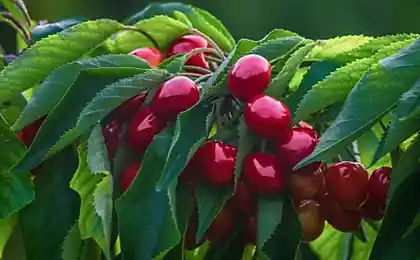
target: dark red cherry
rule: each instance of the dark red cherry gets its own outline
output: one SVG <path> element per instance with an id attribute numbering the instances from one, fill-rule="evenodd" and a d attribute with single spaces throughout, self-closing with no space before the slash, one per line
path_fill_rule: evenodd
<path id="1" fill-rule="evenodd" d="M 249 102 L 245 105 L 244 112 L 244 118 L 247 125 L 250 130 L 259 135 L 266 138 L 274 138 L 288 131 L 291 123 L 291 114 L 287 106 L 280 101 L 267 95 L 262 94 L 255 97 Z"/>
<path id="2" fill-rule="evenodd" d="M 372 172 L 372 173 L 369 178 L 367 189 L 368 189 L 368 194 L 370 199 L 376 201 L 379 203 L 386 204 L 387 195 L 391 176 L 392 168 L 390 167 L 381 167 L 376 169 Z"/>
<path id="3" fill-rule="evenodd" d="M 18 136 L 24 144 L 28 147 L 31 145 L 35 138 L 39 129 L 46 118 L 48 116 L 45 116 L 41 118 L 24 127 L 18 134 Z"/>
<path id="4" fill-rule="evenodd" d="M 131 55 L 141 58 L 147 62 L 151 68 L 156 68 L 162 62 L 164 58 L 163 55 L 158 49 L 150 47 L 144 47 L 136 49 L 129 53 Z"/>
<path id="5" fill-rule="evenodd" d="M 285 134 L 279 137 L 276 147 L 276 153 L 280 164 L 284 167 L 288 169 L 292 169 L 295 165 L 308 156 L 313 152 L 318 142 L 318 134 L 314 130 L 307 128 L 293 128 L 292 130 Z M 308 172 L 317 170 L 321 164 L 316 163 L 309 166 L 299 169 L 298 171 L 304 171 Z"/>
<path id="6" fill-rule="evenodd" d="M 200 150 L 199 148 L 187 164 L 181 173 L 179 177 L 181 182 L 188 185 L 194 185 L 196 182 L 197 178 L 201 172 L 201 165 Z"/>
<path id="7" fill-rule="evenodd" d="M 291 193 L 292 197 L 295 201 L 299 201 L 307 199 L 313 199 L 322 187 L 324 183 L 324 176 L 323 167 L 319 167 L 316 171 L 304 171 L 294 172 L 290 174 L 289 179 L 289 186 Z"/>
<path id="8" fill-rule="evenodd" d="M 325 220 L 321 211 L 320 205 L 316 201 L 312 200 L 303 200 L 297 205 L 296 212 L 300 222 L 302 230 L 302 241 L 307 242 L 313 241 L 321 235 L 324 229 L 325 224 Z"/>
<path id="9" fill-rule="evenodd" d="M 128 189 L 140 170 L 141 164 L 140 162 L 135 162 L 131 164 L 121 173 L 120 178 L 120 183 L 121 187 L 124 192 L 128 190 Z"/>
<path id="10" fill-rule="evenodd" d="M 234 146 L 224 143 L 220 141 L 209 141 L 202 145 L 197 152 L 201 153 L 200 154 L 200 164 L 202 175 L 203 180 L 207 183 L 216 187 L 224 187 L 228 186 L 233 183 L 235 164 L 236 160 L 237 150 Z"/>
<path id="11" fill-rule="evenodd" d="M 151 105 L 152 110 L 156 113 L 156 115 L 162 118 L 168 118 L 170 119 L 177 116 L 180 113 L 190 108 L 199 102 L 200 97 L 198 89 L 196 85 L 192 80 L 187 77 L 183 76 L 177 76 L 167 81 L 161 86 L 159 87 L 154 95 L 152 100 Z"/>
<path id="12" fill-rule="evenodd" d="M 248 182 L 255 192 L 262 194 L 272 195 L 277 194 L 283 190 L 285 186 L 285 175 L 282 169 L 277 165 L 277 161 L 275 156 L 270 154 L 257 153 L 253 153 L 248 155 L 244 160 L 243 166 L 243 170 L 244 174 L 248 181 Z"/>
<path id="13" fill-rule="evenodd" d="M 267 60 L 263 57 L 259 55 L 254 54 L 250 54 L 242 57 L 236 62 L 230 70 L 228 74 L 228 88 L 231 93 L 237 98 L 243 101 L 248 101 L 252 99 L 256 96 L 264 92 L 267 88 L 270 82 L 271 78 L 271 66 Z"/>
<path id="14" fill-rule="evenodd" d="M 229 236 L 232 233 L 235 226 L 236 219 L 236 215 L 234 211 L 228 207 L 226 207 L 222 209 L 222 210 L 212 222 L 209 228 L 206 233 L 206 238 L 210 241 L 214 243 L 223 243 Z"/>
<path id="15" fill-rule="evenodd" d="M 147 96 L 148 91 L 146 90 L 135 96 L 127 100 L 119 106 L 112 111 L 109 117 L 113 120 L 118 120 L 122 122 L 132 117 L 139 111 L 143 104 Z"/>
<path id="16" fill-rule="evenodd" d="M 112 120 L 106 124 L 103 128 L 102 131 L 107 149 L 109 158 L 113 158 L 116 152 L 121 140 L 123 127 L 121 122 L 117 120 Z"/>
<path id="17" fill-rule="evenodd" d="M 200 36 L 196 35 L 184 35 L 178 39 L 171 43 L 171 44 L 168 48 L 166 55 L 168 57 L 179 54 L 185 54 L 190 52 L 198 48 L 207 48 L 208 44 L 207 40 Z M 209 70 L 209 66 L 207 62 L 204 57 L 204 53 L 199 53 L 194 55 L 193 55 L 186 61 L 185 65 L 196 66 L 204 68 Z"/>
<path id="18" fill-rule="evenodd" d="M 235 193 L 231 199 L 232 205 L 235 210 L 239 213 L 248 215 L 256 211 L 257 206 L 257 202 L 252 190 L 249 185 L 249 184 L 242 180 L 239 180 L 238 184 L 237 184 Z"/>
<path id="19" fill-rule="evenodd" d="M 379 202 L 374 199 L 370 197 L 368 197 L 367 201 L 363 204 L 362 209 L 362 216 L 364 219 L 368 219 L 372 220 L 377 221 L 381 220 L 384 216 L 385 211 L 386 203 Z"/>
<path id="20" fill-rule="evenodd" d="M 245 217 L 245 227 L 244 229 L 245 239 L 247 243 L 252 245 L 256 245 L 257 241 L 257 219 L 256 214 L 252 214 Z"/>
<path id="21" fill-rule="evenodd" d="M 150 108 L 142 108 L 132 119 L 128 125 L 127 132 L 127 136 L 130 146 L 136 151 L 140 154 L 143 154 L 153 140 L 154 136 L 160 132 L 166 126 L 166 122 L 160 119 L 152 112 Z"/>
<path id="22" fill-rule="evenodd" d="M 340 204 L 345 209 L 353 210 L 359 208 L 365 201 L 367 197 L 368 173 L 364 167 L 360 163 L 352 162 L 339 162 L 327 168 L 325 175 L 327 189 L 332 198 Z"/>

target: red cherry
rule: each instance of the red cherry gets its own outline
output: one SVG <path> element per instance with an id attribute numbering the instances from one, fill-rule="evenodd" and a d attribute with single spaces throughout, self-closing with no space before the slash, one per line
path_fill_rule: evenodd
<path id="1" fill-rule="evenodd" d="M 166 126 L 166 122 L 165 122 L 160 119 L 152 112 L 150 108 L 142 108 L 132 119 L 128 125 L 127 132 L 127 136 L 130 146 L 136 151 L 141 154 L 145 152 L 145 151 L 153 140 L 154 136 L 160 132 Z"/>
<path id="2" fill-rule="evenodd" d="M 233 183 L 235 165 L 236 161 L 237 149 L 233 146 L 224 143 L 220 141 L 209 141 L 200 147 L 198 152 L 200 153 L 200 163 L 202 175 L 203 180 L 212 185 L 216 187 L 224 187 L 228 186 Z"/>
<path id="3" fill-rule="evenodd" d="M 172 43 L 168 48 L 166 55 L 168 57 L 179 54 L 185 54 L 190 52 L 198 48 L 207 48 L 208 44 L 207 40 L 200 36 L 196 35 L 184 35 Z M 186 61 L 185 65 L 198 66 L 209 70 L 209 66 L 207 62 L 204 57 L 204 53 L 199 53 L 194 55 L 193 55 Z"/>
<path id="4" fill-rule="evenodd" d="M 206 238 L 210 241 L 214 243 L 222 243 L 226 240 L 233 230 L 235 226 L 236 218 L 235 212 L 226 206 L 217 216 L 213 221 L 210 226 L 206 233 Z"/>
<path id="5" fill-rule="evenodd" d="M 313 152 L 318 142 L 318 134 L 314 130 L 307 128 L 294 128 L 286 134 L 280 137 L 277 142 L 276 151 L 277 156 L 280 164 L 284 167 L 288 169 L 292 169 L 295 165 L 308 156 Z M 297 170 L 300 171 L 314 171 L 318 169 L 320 165 L 319 163 L 315 163 L 307 166 Z"/>
<path id="6" fill-rule="evenodd" d="M 48 116 L 45 116 L 41 118 L 24 127 L 18 134 L 18 136 L 24 144 L 28 147 L 31 145 L 35 138 L 39 129 L 46 118 Z"/>
<path id="7" fill-rule="evenodd" d="M 296 201 L 299 201 L 307 199 L 311 199 L 315 197 L 318 192 L 322 187 L 324 182 L 324 176 L 323 167 L 319 167 L 316 171 L 301 171 L 292 173 L 289 178 L 289 187 L 291 191 L 292 198 Z"/>
<path id="8" fill-rule="evenodd" d="M 231 93 L 237 98 L 243 101 L 248 101 L 252 99 L 256 96 L 264 92 L 267 88 L 270 82 L 271 78 L 271 66 L 267 60 L 263 57 L 255 54 L 251 54 L 242 57 L 235 63 L 231 69 L 228 74 L 228 88 Z"/>
<path id="9" fill-rule="evenodd" d="M 368 186 L 367 186 L 369 198 L 376 201 L 385 205 L 386 203 L 387 196 L 390 180 L 392 169 L 391 167 L 381 167 L 376 169 L 375 169 L 369 177 Z"/>
<path id="10" fill-rule="evenodd" d="M 257 219 L 256 214 L 250 214 L 252 215 L 248 215 L 245 219 L 245 224 L 244 233 L 246 241 L 249 244 L 256 245 L 257 239 Z"/>
<path id="11" fill-rule="evenodd" d="M 121 174 L 120 179 L 120 183 L 121 187 L 124 192 L 127 191 L 130 186 L 137 175 L 140 169 L 141 165 L 142 164 L 138 162 L 134 162 L 125 169 Z"/>
<path id="12" fill-rule="evenodd" d="M 135 96 L 127 100 L 118 107 L 114 109 L 111 113 L 109 117 L 113 119 L 118 120 L 122 122 L 130 118 L 136 114 L 142 106 L 147 96 L 148 91 L 146 90 Z"/>
<path id="13" fill-rule="evenodd" d="M 304 200 L 299 203 L 297 209 L 296 207 L 296 212 L 300 222 L 302 230 L 302 241 L 307 242 L 313 241 L 321 235 L 324 229 L 325 224 L 325 220 L 323 216 L 321 211 L 320 206 L 316 201 L 312 200 Z"/>
<path id="14" fill-rule="evenodd" d="M 236 190 L 234 195 L 231 199 L 233 208 L 239 213 L 248 215 L 256 211 L 257 206 L 257 202 L 252 191 L 252 190 L 247 183 L 242 180 L 240 180 L 236 186 Z"/>
<path id="15" fill-rule="evenodd" d="M 333 200 L 333 199 L 328 192 L 321 197 L 319 201 L 324 216 L 329 224 L 338 230 L 345 232 L 351 232 L 359 229 L 362 219 L 360 210 L 346 210 L 342 208 L 340 204 Z"/>
<path id="16" fill-rule="evenodd" d="M 273 138 L 278 136 L 283 133 L 288 131 L 291 123 L 291 114 L 287 106 L 280 101 L 266 95 L 262 94 L 257 96 L 247 103 L 244 109 L 244 118 L 247 125 L 250 130 L 263 137 L 268 138 Z"/>
<path id="17" fill-rule="evenodd" d="M 362 216 L 363 218 L 372 220 L 377 221 L 381 220 L 384 216 L 385 209 L 386 205 L 385 203 L 379 203 L 370 197 L 369 196 L 367 200 L 362 207 Z"/>
<path id="18" fill-rule="evenodd" d="M 196 240 L 196 235 L 198 228 L 198 215 L 197 208 L 195 208 L 192 215 L 189 220 L 188 226 L 186 231 L 184 239 L 184 243 L 183 245 L 185 250 L 193 250 L 201 246 L 205 241 L 204 236 L 197 244 Z"/>
<path id="19" fill-rule="evenodd" d="M 325 173 L 325 177 L 327 189 L 331 196 L 345 209 L 358 209 L 365 201 L 367 197 L 368 173 L 360 163 L 352 162 L 339 162 L 329 167 Z"/>
<path id="20" fill-rule="evenodd" d="M 277 194 L 282 191 L 285 185 L 284 173 L 280 167 L 278 167 L 276 158 L 274 155 L 259 153 L 254 153 L 248 155 L 244 160 L 243 168 L 244 170 L 244 174 L 253 190 L 259 193 L 272 195 Z"/>
<path id="21" fill-rule="evenodd" d="M 200 97 L 198 88 L 192 80 L 187 77 L 183 76 L 177 76 L 167 81 L 161 86 L 157 90 L 152 99 L 151 106 L 152 110 L 160 117 L 165 118 L 172 118 L 176 116 L 180 113 L 190 108 L 199 102 Z"/>
<path id="22" fill-rule="evenodd" d="M 123 128 L 121 122 L 116 120 L 112 120 L 104 126 L 102 130 L 109 157 L 113 158 L 116 152 L 121 140 Z"/>
<path id="23" fill-rule="evenodd" d="M 141 58 L 147 62 L 151 68 L 155 68 L 162 62 L 164 58 L 163 55 L 158 49 L 150 47 L 142 47 L 144 48 L 140 48 L 136 49 L 129 53 L 131 55 Z"/>
<path id="24" fill-rule="evenodd" d="M 199 148 L 187 164 L 181 173 L 179 177 L 181 182 L 188 185 L 193 185 L 196 183 L 197 177 L 201 171 L 201 167 L 200 163 L 201 163 L 200 153 L 200 149 Z"/>

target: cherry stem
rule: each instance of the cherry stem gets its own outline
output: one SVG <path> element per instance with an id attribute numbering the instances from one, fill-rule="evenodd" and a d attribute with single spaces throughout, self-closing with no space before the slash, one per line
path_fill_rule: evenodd
<path id="1" fill-rule="evenodd" d="M 203 75 L 194 80 L 194 83 L 198 84 L 199 83 L 208 79 L 211 75 L 212 74 L 205 74 L 207 75 Z"/>
<path id="2" fill-rule="evenodd" d="M 206 54 L 205 58 L 206 60 L 215 62 L 219 64 L 223 62 L 224 61 L 220 59 L 212 56 L 207 56 Z"/>
<path id="3" fill-rule="evenodd" d="M 203 74 L 188 72 L 180 72 L 182 73 L 178 73 L 177 76 L 181 76 L 192 77 L 201 77 L 202 75 Z"/>
<path id="4" fill-rule="evenodd" d="M 210 53 L 211 53 L 215 55 L 220 56 L 220 53 L 216 50 L 212 48 L 197 48 L 193 50 L 186 55 L 189 57 L 190 57 L 196 54 L 201 53 L 205 53 L 203 52 Z"/>
<path id="5" fill-rule="evenodd" d="M 134 26 L 126 26 L 123 28 L 130 31 L 134 31 L 139 33 L 146 37 L 153 45 L 155 48 L 160 50 L 160 47 L 156 40 L 148 33 Z"/>
<path id="6" fill-rule="evenodd" d="M 198 72 L 207 73 L 205 74 L 210 74 L 213 72 L 209 70 L 198 66 L 195 66 L 185 65 L 183 66 L 184 70 L 190 70 Z"/>
<path id="7" fill-rule="evenodd" d="M 225 60 L 226 60 L 226 58 L 223 51 L 222 50 L 210 37 L 198 30 L 193 28 L 191 28 L 191 31 L 196 34 L 204 38 L 209 42 L 210 46 L 211 46 L 219 53 L 218 57 L 219 56 Z"/>

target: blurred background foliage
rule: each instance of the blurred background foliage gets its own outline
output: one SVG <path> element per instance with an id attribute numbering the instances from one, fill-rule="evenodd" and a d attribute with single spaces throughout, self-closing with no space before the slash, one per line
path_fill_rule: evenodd
<path id="1" fill-rule="evenodd" d="M 418 24 L 418 14 L 420 10 L 420 0 L 324 0 L 320 1 L 312 0 L 189 0 L 187 1 L 177 1 L 194 5 L 209 11 L 221 20 L 237 39 L 245 37 L 254 39 L 258 39 L 274 28 L 283 28 L 294 31 L 306 37 L 313 38 L 325 38 L 348 34 L 382 35 L 401 32 L 420 32 Z M 152 1 L 142 0 L 25 0 L 33 19 L 54 21 L 66 18 L 79 17 L 85 17 L 89 19 L 107 17 L 121 20 L 140 10 Z M 0 43 L 6 45 L 6 49 L 10 50 L 14 44 L 14 35 L 1 24 L 0 31 Z M 154 2 L 169 2 L 167 1 L 153 1 Z"/>

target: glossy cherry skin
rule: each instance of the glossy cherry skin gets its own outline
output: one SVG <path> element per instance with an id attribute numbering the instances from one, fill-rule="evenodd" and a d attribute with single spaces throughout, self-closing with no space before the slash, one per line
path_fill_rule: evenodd
<path id="1" fill-rule="evenodd" d="M 282 135 L 278 140 L 276 146 L 276 154 L 280 164 L 284 167 L 291 170 L 295 165 L 308 156 L 313 152 L 318 142 L 318 134 L 314 130 L 307 128 L 302 128 L 294 128 L 286 134 Z M 315 171 L 320 166 L 318 162 L 309 166 L 307 166 L 303 169 L 299 169 L 302 171 Z"/>
<path id="2" fill-rule="evenodd" d="M 142 108 L 132 119 L 128 125 L 127 132 L 127 136 L 129 143 L 133 150 L 134 150 L 140 154 L 143 154 L 153 140 L 154 136 L 164 129 L 167 123 L 158 118 L 151 110 L 150 108 Z"/>
<path id="3" fill-rule="evenodd" d="M 313 241 L 321 235 L 324 229 L 325 224 L 325 220 L 321 210 L 320 205 L 316 201 L 312 200 L 302 200 L 296 208 L 296 212 L 301 225 L 302 231 L 302 241 L 307 242 Z"/>
<path id="4" fill-rule="evenodd" d="M 116 152 L 121 140 L 123 128 L 121 122 L 117 120 L 112 120 L 106 124 L 103 128 L 102 131 L 107 149 L 109 158 L 113 158 Z"/>
<path id="5" fill-rule="evenodd" d="M 289 129 L 291 122 L 291 114 L 287 106 L 280 101 L 267 95 L 262 94 L 258 95 L 245 105 L 244 110 L 244 118 L 247 125 L 250 130 L 262 137 L 269 138 L 274 138 L 280 135 L 285 132 L 290 131 Z"/>
<path id="6" fill-rule="evenodd" d="M 231 197 L 232 206 L 238 213 L 248 215 L 256 211 L 257 207 L 257 202 L 252 190 L 249 185 L 248 183 L 247 183 L 243 180 L 239 180 L 238 185 L 237 183 L 235 194 Z"/>
<path id="7" fill-rule="evenodd" d="M 233 183 L 234 175 L 234 171 L 236 160 L 237 150 L 234 146 L 224 143 L 220 141 L 209 141 L 202 145 L 197 152 L 199 153 L 201 171 L 203 180 L 207 183 L 216 187 L 226 187 Z"/>
<path id="8" fill-rule="evenodd" d="M 210 226 L 206 233 L 206 238 L 210 241 L 214 243 L 223 243 L 233 231 L 235 226 L 236 219 L 236 215 L 234 211 L 228 207 L 226 207 L 222 209 L 222 210 L 213 221 Z"/>
<path id="9" fill-rule="evenodd" d="M 242 57 L 236 62 L 230 70 L 227 77 L 229 91 L 237 98 L 243 101 L 248 101 L 252 99 L 256 96 L 264 92 L 267 88 L 270 82 L 271 78 L 271 66 L 267 60 L 263 57 L 259 55 L 254 54 L 250 54 Z"/>
<path id="10" fill-rule="evenodd" d="M 257 241 L 257 219 L 256 214 L 252 214 L 247 216 L 246 216 L 244 224 L 244 231 L 245 239 L 247 243 L 252 245 L 256 245 Z"/>
<path id="11" fill-rule="evenodd" d="M 167 118 L 171 119 L 175 117 L 180 113 L 190 108 L 199 102 L 200 97 L 198 89 L 196 85 L 192 80 L 187 77 L 183 76 L 177 76 L 162 84 L 157 90 L 153 97 L 151 104 L 151 108 L 156 114 L 158 116 L 162 118 Z"/>
<path id="12" fill-rule="evenodd" d="M 368 189 L 368 195 L 370 200 L 375 201 L 379 204 L 383 205 L 383 207 L 386 203 L 387 195 L 390 182 L 391 175 L 392 169 L 391 167 L 382 167 L 375 169 L 372 173 L 369 178 L 367 189 Z"/>
<path id="13" fill-rule="evenodd" d="M 135 162 L 131 164 L 121 173 L 120 178 L 120 183 L 121 187 L 124 192 L 127 191 L 130 186 L 137 175 L 141 167 L 141 163 L 137 162 Z"/>
<path id="14" fill-rule="evenodd" d="M 196 35 L 184 35 L 178 39 L 171 43 L 171 44 L 168 48 L 166 55 L 168 57 L 179 54 L 185 54 L 190 52 L 198 48 L 207 48 L 208 44 L 207 40 L 200 36 Z M 209 66 L 207 62 L 204 57 L 204 53 L 199 53 L 194 55 L 193 55 L 186 61 L 185 65 L 195 66 L 204 68 L 209 70 Z"/>
<path id="15" fill-rule="evenodd" d="M 31 145 L 35 138 L 39 129 L 46 118 L 48 116 L 45 116 L 41 118 L 24 127 L 18 134 L 18 136 L 24 144 L 28 147 Z"/>
<path id="16" fill-rule="evenodd" d="M 147 96 L 148 91 L 146 90 L 135 96 L 127 100 L 119 106 L 112 111 L 109 117 L 112 119 L 121 121 L 122 122 L 132 117 L 139 111 L 143 104 Z"/>
<path id="17" fill-rule="evenodd" d="M 244 160 L 243 166 L 243 170 L 244 174 L 253 190 L 259 194 L 274 195 L 280 193 L 284 189 L 286 180 L 285 179 L 285 175 L 282 169 L 278 167 L 276 158 L 274 155 L 261 153 L 252 153 L 247 156 Z"/>
<path id="18" fill-rule="evenodd" d="M 164 58 L 163 55 L 158 49 L 150 47 L 142 47 L 144 48 L 139 48 L 132 51 L 130 54 L 131 55 L 138 57 L 144 60 L 148 63 L 151 68 L 156 68 L 162 62 Z"/>
<path id="19" fill-rule="evenodd" d="M 313 199 L 324 184 L 324 176 L 323 167 L 319 167 L 316 171 L 304 171 L 294 172 L 290 174 L 289 179 L 289 186 L 291 193 L 291 195 L 294 201 L 301 201 L 307 199 Z"/>
<path id="20" fill-rule="evenodd" d="M 331 166 L 326 170 L 325 177 L 327 189 L 331 196 L 345 209 L 351 210 L 360 208 L 360 207 L 365 201 L 367 197 L 368 173 L 364 167 L 360 163 L 352 162 L 339 162 Z"/>

